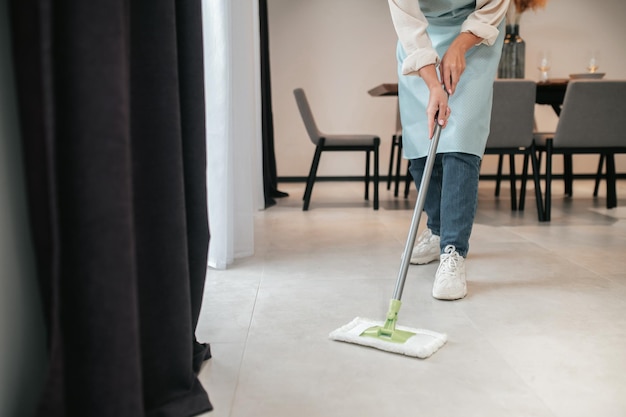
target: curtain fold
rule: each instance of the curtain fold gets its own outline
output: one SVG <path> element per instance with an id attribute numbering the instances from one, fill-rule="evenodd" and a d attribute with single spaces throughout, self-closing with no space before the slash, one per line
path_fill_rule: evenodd
<path id="1" fill-rule="evenodd" d="M 11 2 L 13 44 L 31 218 L 48 333 L 49 368 L 38 416 L 160 416 L 166 417 L 191 416 L 213 408 L 197 377 L 201 362 L 211 356 L 207 345 L 196 342 L 194 333 L 202 300 L 209 238 L 205 175 L 206 159 L 201 10 L 200 0 L 101 0 L 85 1 L 17 0 Z"/>
<path id="2" fill-rule="evenodd" d="M 269 39 L 269 32 L 268 9 L 267 0 L 258 0 L 259 4 L 259 10 L 260 56 L 261 93 L 262 99 L 262 129 L 263 151 L 263 169 L 264 187 L 265 207 L 267 208 L 276 204 L 275 198 L 281 198 L 289 195 L 278 190 L 277 181 L 277 168 L 274 145 L 274 133 L 272 103 L 271 84 L 271 73 Z"/>
<path id="3" fill-rule="evenodd" d="M 254 251 L 254 214 L 264 206 L 262 160 L 262 149 L 259 38 L 259 15 L 257 0 L 240 1 L 220 0 L 205 0 L 203 4 L 205 56 L 212 58 L 205 61 L 205 73 L 211 74 L 205 78 L 205 89 L 207 93 L 207 145 L 208 149 L 207 176 L 209 219 L 212 240 L 209 255 L 209 266 L 223 270 L 236 259 L 252 255 Z"/>

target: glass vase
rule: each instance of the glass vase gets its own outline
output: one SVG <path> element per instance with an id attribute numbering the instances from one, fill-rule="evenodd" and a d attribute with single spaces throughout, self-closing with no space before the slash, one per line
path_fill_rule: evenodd
<path id="1" fill-rule="evenodd" d="M 507 12 L 506 32 L 503 47 L 501 59 L 498 68 L 498 78 L 525 78 L 525 42 L 519 33 L 519 22 L 521 14 L 515 12 L 514 8 Z"/>

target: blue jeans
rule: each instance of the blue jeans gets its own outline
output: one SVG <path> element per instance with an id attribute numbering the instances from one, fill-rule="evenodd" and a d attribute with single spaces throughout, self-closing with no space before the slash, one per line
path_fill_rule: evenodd
<path id="1" fill-rule="evenodd" d="M 466 257 L 469 247 L 469 240 L 477 207 L 480 164 L 480 157 L 471 154 L 454 152 L 450 153 L 437 154 L 434 165 L 426 197 L 424 208 L 428 218 L 427 225 L 433 234 L 440 236 L 441 252 L 448 245 L 453 245 L 461 256 Z M 410 163 L 410 172 L 419 190 L 419 188 L 426 161 L 425 158 L 412 159 Z"/>

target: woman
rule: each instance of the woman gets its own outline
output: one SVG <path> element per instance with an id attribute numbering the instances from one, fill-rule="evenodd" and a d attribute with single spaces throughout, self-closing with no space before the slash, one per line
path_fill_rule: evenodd
<path id="1" fill-rule="evenodd" d="M 504 37 L 504 17 L 510 0 L 388 0 L 392 18 L 399 39 L 397 48 L 400 110 L 403 129 L 403 148 L 405 158 L 410 159 L 410 171 L 419 188 L 429 143 L 436 122 L 443 128 L 425 204 L 428 229 L 419 237 L 411 258 L 412 264 L 425 264 L 439 259 L 440 263 L 436 273 L 432 294 L 436 299 L 453 300 L 463 298 L 467 293 L 465 262 L 469 247 L 469 241 L 477 204 L 480 161 L 483 155 L 489 130 L 493 88 Z"/>

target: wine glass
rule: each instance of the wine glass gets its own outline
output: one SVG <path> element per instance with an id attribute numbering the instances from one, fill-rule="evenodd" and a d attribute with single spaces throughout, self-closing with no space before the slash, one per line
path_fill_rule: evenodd
<path id="1" fill-rule="evenodd" d="M 596 73 L 599 67 L 598 60 L 598 52 L 596 51 L 591 51 L 589 59 L 587 69 L 589 73 Z"/>
<path id="2" fill-rule="evenodd" d="M 538 60 L 538 68 L 540 72 L 540 82 L 547 82 L 549 78 L 549 71 L 551 68 L 550 64 L 551 60 L 551 55 L 549 51 L 543 51 L 539 53 Z"/>

